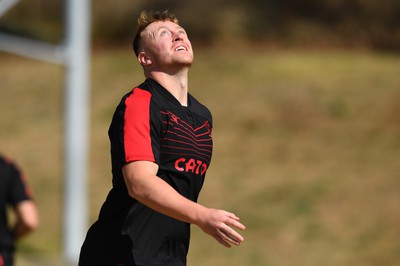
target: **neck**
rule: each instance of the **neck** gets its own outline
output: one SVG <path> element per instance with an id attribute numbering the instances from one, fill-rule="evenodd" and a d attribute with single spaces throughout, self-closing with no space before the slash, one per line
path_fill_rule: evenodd
<path id="1" fill-rule="evenodd" d="M 187 98 L 188 92 L 188 69 L 184 69 L 180 71 L 173 73 L 174 74 L 158 71 L 145 71 L 145 77 L 153 79 L 161 85 L 171 93 L 183 106 L 187 106 L 188 102 Z"/>

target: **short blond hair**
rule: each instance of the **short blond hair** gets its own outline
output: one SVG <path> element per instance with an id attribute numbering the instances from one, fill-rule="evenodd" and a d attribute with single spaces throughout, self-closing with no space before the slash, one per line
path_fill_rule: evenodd
<path id="1" fill-rule="evenodd" d="M 133 44 L 133 49 L 135 53 L 136 57 L 137 56 L 139 55 L 139 51 L 142 39 L 141 33 L 145 30 L 147 26 L 154 22 L 161 21 L 170 21 L 179 24 L 179 20 L 177 18 L 174 14 L 167 10 L 163 11 L 142 11 L 139 16 L 137 22 L 137 28 L 136 33 L 134 37 Z"/>

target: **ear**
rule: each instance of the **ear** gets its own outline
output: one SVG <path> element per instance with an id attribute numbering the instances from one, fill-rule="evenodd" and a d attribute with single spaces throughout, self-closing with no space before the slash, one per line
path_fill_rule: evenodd
<path id="1" fill-rule="evenodd" d="M 143 66 L 148 66 L 152 64 L 152 61 L 150 57 L 144 52 L 140 52 L 138 56 L 138 59 L 139 63 Z"/>

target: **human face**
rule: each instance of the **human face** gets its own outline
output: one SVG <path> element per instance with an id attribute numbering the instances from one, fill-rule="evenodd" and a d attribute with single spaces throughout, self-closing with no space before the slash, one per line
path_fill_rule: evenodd
<path id="1" fill-rule="evenodd" d="M 142 34 L 143 34 L 143 51 L 150 60 L 149 67 L 190 67 L 193 61 L 193 53 L 191 43 L 185 30 L 180 26 L 170 21 L 158 21 L 149 25 Z"/>

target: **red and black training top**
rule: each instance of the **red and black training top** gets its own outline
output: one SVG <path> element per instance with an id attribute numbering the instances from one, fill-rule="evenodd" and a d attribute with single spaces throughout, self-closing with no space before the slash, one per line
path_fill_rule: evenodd
<path id="1" fill-rule="evenodd" d="M 84 266 L 83 257 L 90 254 L 101 257 L 101 263 L 122 263 L 125 257 L 131 256 L 137 265 L 186 265 L 186 257 L 189 245 L 190 231 L 190 225 L 158 213 L 143 205 L 129 196 L 122 174 L 122 167 L 129 162 L 142 160 L 155 162 L 159 167 L 157 176 L 163 179 L 182 195 L 193 201 L 197 201 L 212 156 L 212 119 L 210 111 L 189 94 L 187 107 L 182 106 L 176 98 L 164 88 L 153 80 L 149 79 L 124 96 L 116 109 L 108 132 L 111 144 L 113 187 L 101 209 L 98 221 L 90 229 L 81 253 L 81 261 Z M 92 259 L 86 263 L 93 263 Z"/>
<path id="2" fill-rule="evenodd" d="M 11 231 L 14 229 L 9 227 L 9 220 L 7 214 L 7 207 L 16 208 L 19 203 L 26 200 L 32 200 L 32 194 L 30 189 L 25 182 L 26 177 L 17 165 L 7 157 L 3 156 L 0 156 L 0 266 L 4 255 L 6 259 L 13 254 L 15 247 L 13 232 Z"/>

